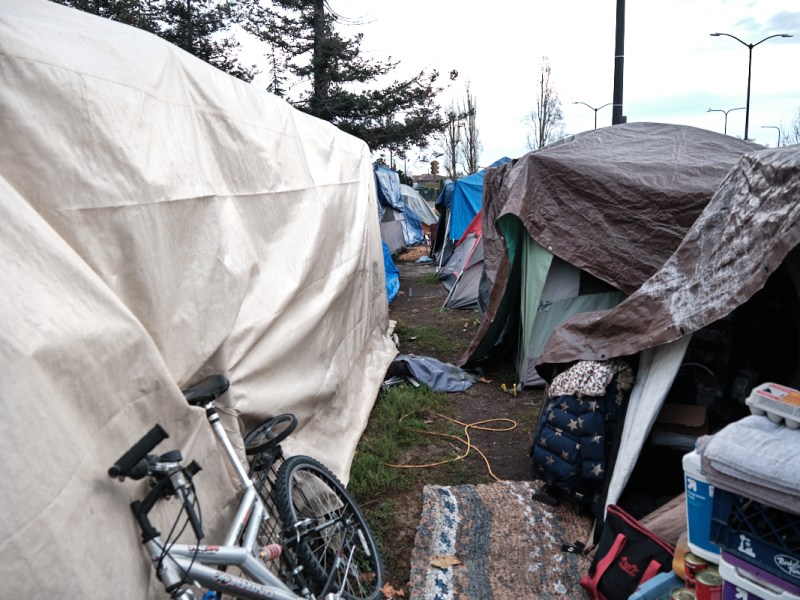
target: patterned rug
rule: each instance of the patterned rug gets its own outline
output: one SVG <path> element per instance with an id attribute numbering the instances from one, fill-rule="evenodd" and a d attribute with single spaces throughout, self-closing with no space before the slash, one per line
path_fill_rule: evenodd
<path id="1" fill-rule="evenodd" d="M 577 554 L 561 551 L 562 543 L 586 542 L 590 534 L 591 522 L 588 517 L 578 517 L 569 506 L 551 507 L 531 499 L 533 493 L 540 489 L 540 482 L 501 482 L 492 484 L 451 486 L 425 486 L 423 493 L 423 506 L 412 555 L 410 579 L 410 600 L 433 600 L 580 599 L 586 596 L 578 582 L 589 567 L 589 559 Z"/>

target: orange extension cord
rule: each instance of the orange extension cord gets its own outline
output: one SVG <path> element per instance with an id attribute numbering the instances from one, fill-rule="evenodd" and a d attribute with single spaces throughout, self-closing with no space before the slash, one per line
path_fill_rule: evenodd
<path id="1" fill-rule="evenodd" d="M 497 481 L 502 481 L 494 474 L 489 461 L 485 455 L 478 447 L 471 444 L 469 430 L 474 429 L 483 431 L 502 432 L 512 430 L 517 427 L 517 423 L 511 419 L 503 418 L 489 419 L 468 424 L 459 421 L 435 412 L 433 414 L 439 417 L 464 427 L 465 438 L 460 437 L 455 435 L 421 430 L 415 430 L 428 434 L 451 438 L 457 440 L 466 446 L 466 450 L 462 455 L 449 459 L 433 463 L 414 465 L 386 464 L 386 466 L 394 468 L 428 468 L 438 466 L 466 458 L 473 449 L 482 457 L 487 467 L 489 474 Z M 482 426 L 488 423 L 500 422 L 500 420 L 511 424 L 509 427 L 501 428 Z M 400 422 L 406 417 L 414 413 L 409 413 L 400 417 Z"/>

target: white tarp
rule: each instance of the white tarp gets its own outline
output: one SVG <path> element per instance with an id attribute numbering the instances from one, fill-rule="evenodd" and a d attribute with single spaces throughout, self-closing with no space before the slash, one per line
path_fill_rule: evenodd
<path id="1" fill-rule="evenodd" d="M 245 429 L 274 414 L 292 410 L 302 424 L 286 451 L 315 455 L 346 479 L 353 454 L 385 372 L 396 351 L 388 335 L 388 309 L 372 167 L 367 145 L 263 92 L 213 68 L 152 35 L 43 0 L 0 0 L 0 235 L 5 293 L 0 297 L 3 418 L 0 427 L 4 483 L 0 490 L 0 575 L 8 598 L 145 598 L 154 575 L 140 545 L 128 503 L 143 494 L 144 484 L 113 482 L 105 473 L 114 460 L 157 421 L 172 435 L 159 449 L 179 448 L 204 467 L 197 480 L 206 530 L 218 532 L 234 485 L 219 458 L 202 410 L 187 407 L 178 389 L 212 372 L 224 372 L 233 384 L 223 401 L 227 427 L 238 434 L 237 417 Z"/>
<path id="2" fill-rule="evenodd" d="M 428 204 L 418 191 L 409 186 L 404 184 L 400 184 L 401 201 L 416 214 L 421 222 L 429 226 L 438 222 L 438 217 L 432 208 Z"/>
<path id="3" fill-rule="evenodd" d="M 687 335 L 665 345 L 643 350 L 640 355 L 640 362 L 635 383 L 629 400 L 615 464 L 608 486 L 606 505 L 617 503 L 633 471 L 644 443 L 657 417 L 685 355 L 691 336 Z"/>

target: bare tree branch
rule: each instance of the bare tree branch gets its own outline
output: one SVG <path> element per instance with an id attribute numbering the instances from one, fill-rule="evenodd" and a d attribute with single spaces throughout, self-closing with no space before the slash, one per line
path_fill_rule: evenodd
<path id="1" fill-rule="evenodd" d="M 475 97 L 470 92 L 470 85 L 467 81 L 465 99 L 460 109 L 461 113 L 465 115 L 465 125 L 461 142 L 461 154 L 464 161 L 463 167 L 468 175 L 477 172 L 479 168 L 478 164 L 481 147 L 476 121 L 476 116 L 477 110 Z"/>
<path id="2" fill-rule="evenodd" d="M 529 133 L 527 141 L 528 146 L 531 150 L 540 148 L 558 140 L 564 135 L 564 123 L 560 100 L 551 80 L 551 69 L 547 56 L 542 58 L 536 107 L 529 115 L 527 120 L 532 132 L 533 138 Z"/>
<path id="3" fill-rule="evenodd" d="M 800 144 L 800 107 L 798 111 L 790 125 L 786 128 L 782 127 L 780 131 L 781 135 L 782 145 L 784 146 Z"/>

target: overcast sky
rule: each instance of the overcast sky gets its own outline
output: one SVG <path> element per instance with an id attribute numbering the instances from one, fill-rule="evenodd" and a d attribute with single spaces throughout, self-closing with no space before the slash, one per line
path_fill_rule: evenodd
<path id="1" fill-rule="evenodd" d="M 548 57 L 552 70 L 552 80 L 562 104 L 567 134 L 593 129 L 595 112 L 578 101 L 597 108 L 613 100 L 616 0 L 561 0 L 554 2 L 515 0 L 503 2 L 468 3 L 461 0 L 406 0 L 399 2 L 368 0 L 328 0 L 334 12 L 363 22 L 359 25 L 340 27 L 343 35 L 364 34 L 362 49 L 368 57 L 400 60 L 396 75 L 405 78 L 425 68 L 437 68 L 445 84 L 449 70 L 458 69 L 460 78 L 441 99 L 445 107 L 451 96 L 462 100 L 467 80 L 477 103 L 477 124 L 482 145 L 480 164 L 484 167 L 502 156 L 515 158 L 527 153 L 525 119 L 535 104 L 542 56 Z M 800 0 L 627 0 L 625 18 L 623 112 L 629 122 L 646 121 L 682 124 L 723 132 L 726 116 L 721 112 L 706 112 L 709 108 L 725 110 L 746 106 L 748 47 L 727 36 L 711 37 L 712 32 L 729 33 L 750 44 L 776 33 L 794 34 L 793 38 L 773 38 L 753 48 L 749 137 L 764 145 L 776 146 L 779 131 L 761 126 L 789 126 L 800 109 Z M 727 134 L 744 137 L 745 110 L 728 112 Z M 611 125 L 612 106 L 597 111 L 598 128 Z M 427 172 L 426 164 L 407 165 L 412 174 Z"/>

